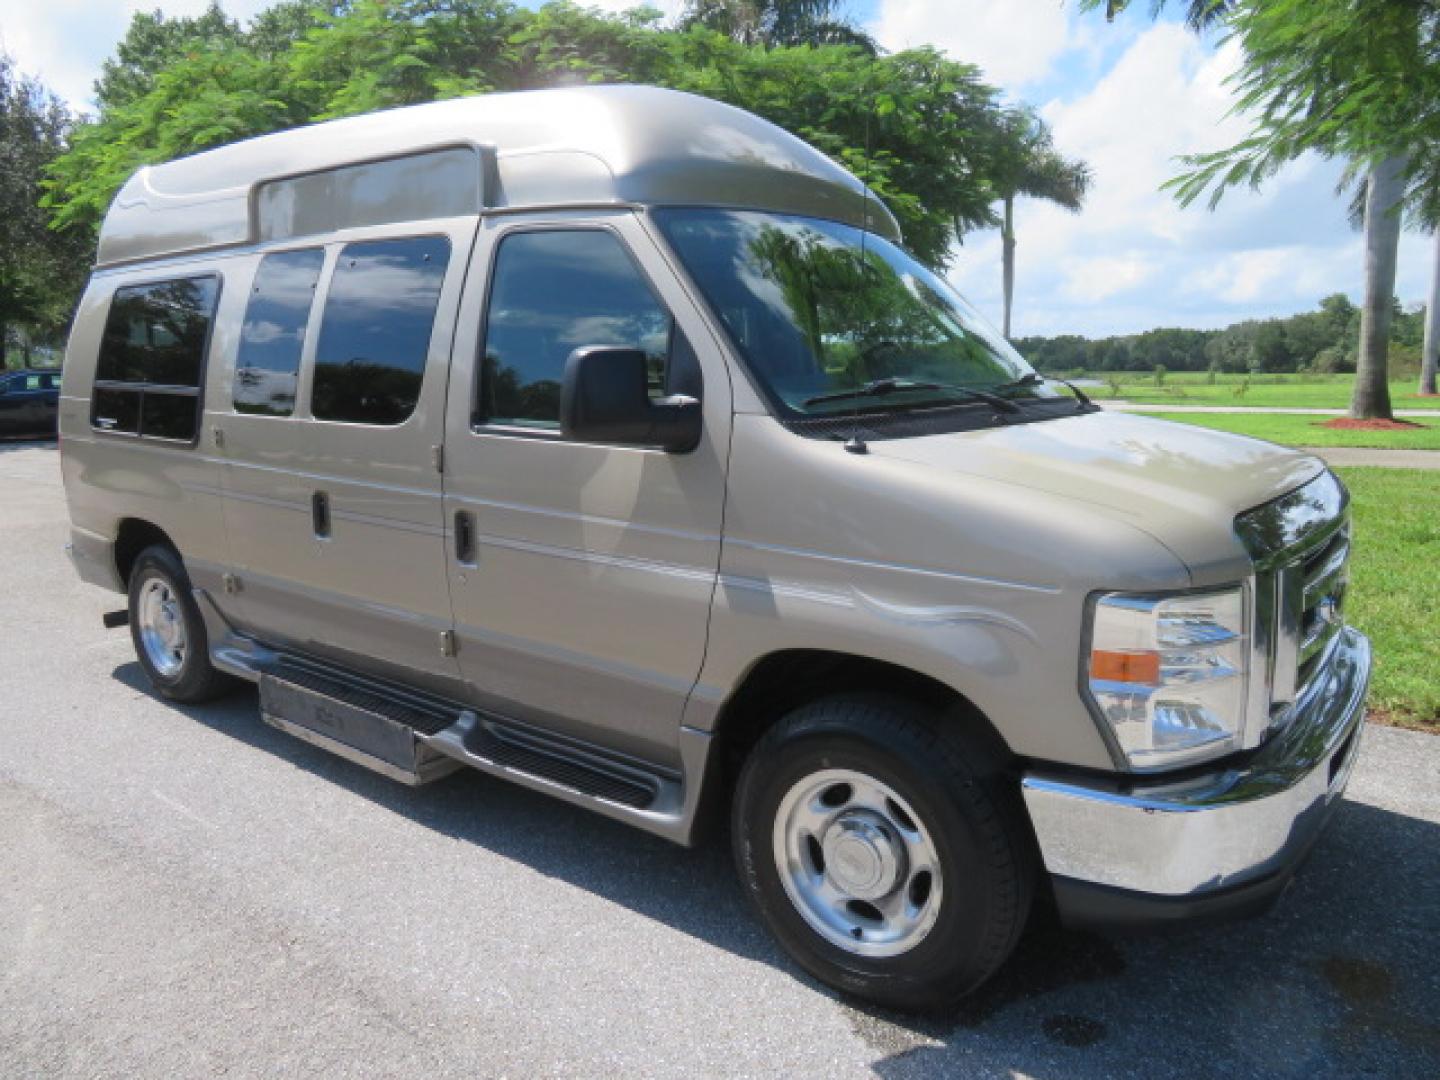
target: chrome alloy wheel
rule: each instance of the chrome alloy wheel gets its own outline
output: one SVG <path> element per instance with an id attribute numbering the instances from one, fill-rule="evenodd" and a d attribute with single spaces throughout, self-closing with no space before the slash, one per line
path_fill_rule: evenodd
<path id="1" fill-rule="evenodd" d="M 144 583 L 136 607 L 140 641 L 152 666 L 159 675 L 167 679 L 175 677 L 184 665 L 188 646 L 184 613 L 181 609 L 179 598 L 165 579 L 154 577 Z"/>
<path id="2" fill-rule="evenodd" d="M 939 856 L 931 837 L 909 804 L 885 783 L 850 769 L 829 769 L 804 777 L 787 792 L 777 810 L 773 832 L 773 851 L 781 882 L 794 907 L 814 930 L 832 944 L 848 952 L 867 957 L 892 957 L 914 949 L 935 925 L 943 898 Z"/>

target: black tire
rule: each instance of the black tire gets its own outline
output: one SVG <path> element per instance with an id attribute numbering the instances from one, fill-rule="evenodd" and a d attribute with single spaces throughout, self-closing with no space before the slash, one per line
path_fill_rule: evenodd
<path id="1" fill-rule="evenodd" d="M 194 704 L 212 700 L 230 691 L 236 683 L 230 676 L 216 669 L 210 661 L 207 632 L 182 561 L 174 550 L 164 544 L 146 547 L 138 556 L 132 567 L 128 588 L 129 625 L 133 644 L 141 666 L 152 685 L 165 698 L 181 703 Z M 140 608 L 141 598 L 149 583 L 157 580 L 162 583 L 174 599 L 186 643 L 183 660 L 174 672 L 161 671 L 151 657 L 142 639 Z"/>
<path id="2" fill-rule="evenodd" d="M 1015 781 L 1001 774 L 993 756 L 961 732 L 963 718 L 943 717 L 912 703 L 884 696 L 836 697 L 806 705 L 783 718 L 753 748 L 742 771 L 733 804 L 732 838 L 743 888 L 782 947 L 811 975 L 837 990 L 886 1007 L 927 1013 L 946 1009 L 987 980 L 1011 954 L 1025 924 L 1035 890 L 1038 863 Z M 814 929 L 787 894 L 774 851 L 775 821 L 787 792 L 813 774 L 830 769 L 852 770 L 884 783 L 910 805 L 928 833 L 939 858 L 942 890 L 934 923 L 914 945 L 898 955 L 877 958 L 842 949 Z"/>

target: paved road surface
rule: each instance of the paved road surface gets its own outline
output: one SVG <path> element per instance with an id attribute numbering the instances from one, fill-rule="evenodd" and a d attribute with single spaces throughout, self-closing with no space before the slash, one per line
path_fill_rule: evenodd
<path id="1" fill-rule="evenodd" d="M 104 632 L 99 616 L 116 601 L 76 582 L 59 551 L 66 533 L 53 449 L 0 445 L 0 963 L 0 1077 L 399 1076 L 1236 1077 L 1440 1077 L 1440 738 L 1372 728 L 1337 823 L 1275 915 L 1239 927 L 1117 942 L 1036 927 L 996 983 L 954 1016 L 924 1023 L 855 1008 L 797 975 L 748 916 L 719 846 L 691 853 L 516 788 L 469 773 L 417 792 L 372 775 L 261 725 L 252 691 L 203 709 L 171 708 L 145 690 L 124 631 Z"/>

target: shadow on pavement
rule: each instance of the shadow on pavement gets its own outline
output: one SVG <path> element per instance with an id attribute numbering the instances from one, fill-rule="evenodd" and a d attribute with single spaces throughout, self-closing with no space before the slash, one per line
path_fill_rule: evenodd
<path id="1" fill-rule="evenodd" d="M 255 691 L 247 687 L 219 703 L 175 711 L 433 829 L 502 855 L 728 951 L 785 970 L 833 999 L 876 1058 L 871 1067 L 884 1078 L 959 1075 L 1095 1076 L 1440 1076 L 1440 825 L 1347 801 L 1307 866 L 1271 915 L 1232 926 L 1118 939 L 1065 931 L 1042 904 L 1011 962 L 956 1012 L 936 1019 L 897 1015 L 849 1001 L 812 982 L 790 964 L 751 915 L 735 881 L 727 845 L 720 837 L 691 851 L 511 784 L 467 771 L 420 789 L 404 787 L 268 727 L 259 719 Z M 116 668 L 113 677 L 132 689 L 152 693 L 137 663 Z"/>

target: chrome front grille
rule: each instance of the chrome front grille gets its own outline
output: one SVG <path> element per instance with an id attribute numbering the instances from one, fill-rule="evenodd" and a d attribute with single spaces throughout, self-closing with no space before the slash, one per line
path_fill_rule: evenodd
<path id="1" fill-rule="evenodd" d="M 1333 473 L 1328 472 L 1286 496 L 1238 516 L 1235 529 L 1255 563 L 1255 626 L 1251 672 L 1265 674 L 1263 679 L 1252 678 L 1251 705 L 1253 744 L 1283 729 L 1292 717 L 1294 701 L 1321 669 L 1342 625 L 1350 546 L 1348 494 Z"/>
<path id="2" fill-rule="evenodd" d="M 1296 585 L 1300 591 L 1299 640 L 1297 664 L 1297 691 L 1308 682 L 1316 666 L 1323 658 L 1327 647 L 1343 626 L 1343 607 L 1348 581 L 1348 563 L 1350 551 L 1350 529 L 1347 517 L 1322 548 L 1305 558 L 1295 571 Z"/>

